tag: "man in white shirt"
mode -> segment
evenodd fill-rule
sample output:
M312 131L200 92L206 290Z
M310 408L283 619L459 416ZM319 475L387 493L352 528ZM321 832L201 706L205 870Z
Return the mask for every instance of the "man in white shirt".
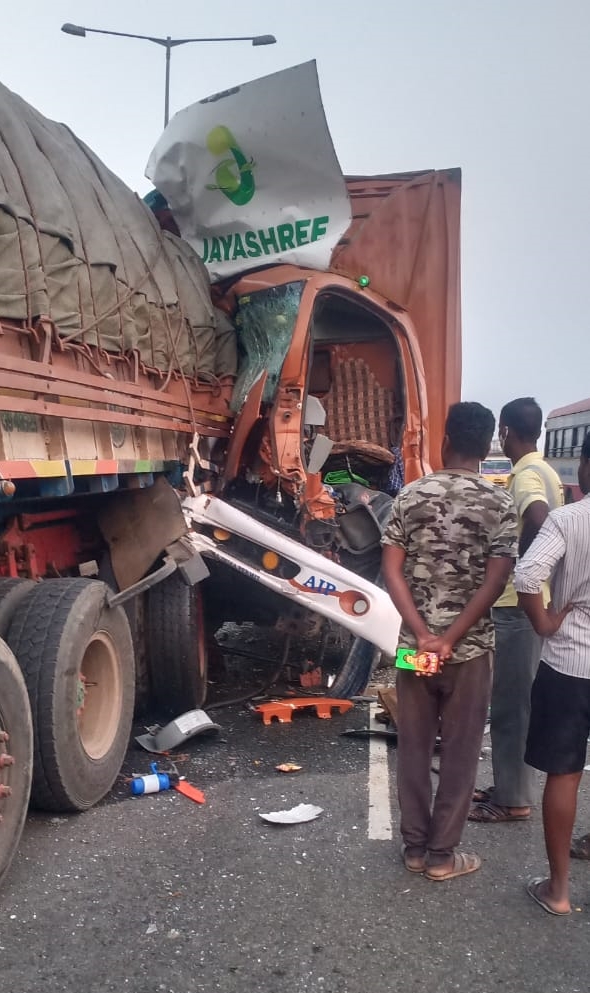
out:
M543 818L550 877L529 880L526 891L547 912L557 915L570 914L569 877L570 846L575 816L578 788L586 759L587 743L590 732L590 434L586 434L578 472L580 486L585 496L582 500L551 512L528 550L515 568L515 586L522 606L536 631L543 639L540 665L532 690L530 723L525 756L527 764L547 773L543 799ZM542 583L551 576L551 605L544 607Z

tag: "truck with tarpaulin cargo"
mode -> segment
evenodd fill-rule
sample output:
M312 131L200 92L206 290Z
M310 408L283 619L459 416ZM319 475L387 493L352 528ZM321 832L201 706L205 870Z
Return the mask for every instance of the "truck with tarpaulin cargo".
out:
M347 696L364 689L376 650L390 650L399 618L379 583L380 537L396 490L437 464L446 408L460 396L459 240L460 175L457 169L342 179L350 213L323 269L282 257L232 272L211 272L183 232L183 205L158 192L150 207L128 189L66 126L49 121L6 88L0 88L0 876L6 871L18 844L29 800L41 810L82 811L97 802L112 786L126 753L135 709L150 698L158 712L172 717L206 703L208 652L223 623L250 621L314 639L316 667L331 695Z

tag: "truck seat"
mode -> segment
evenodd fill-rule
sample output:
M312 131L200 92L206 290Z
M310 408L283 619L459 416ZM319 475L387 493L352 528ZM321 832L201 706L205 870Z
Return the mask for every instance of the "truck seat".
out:
M333 453L363 453L371 459L391 465L395 460L390 448L390 429L394 414L394 391L381 387L365 360L357 358L350 358L333 364L330 387L321 399L326 412L325 434L335 442Z

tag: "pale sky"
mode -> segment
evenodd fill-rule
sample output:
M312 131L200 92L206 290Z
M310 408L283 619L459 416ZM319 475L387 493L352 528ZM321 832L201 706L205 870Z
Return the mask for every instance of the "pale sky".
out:
M344 173L367 174L459 166L462 170L463 397L489 404L497 414L502 403L518 395L535 395L545 411L590 396L590 196L587 189L590 172L590 3L586 0L414 0L410 3L336 0L251 0L247 5L123 0L23 0L4 15L1 80L47 116L65 122L129 185L143 195L151 187L142 172L163 125L165 50L150 42L88 34L85 40L60 33L66 20L94 28L170 37L276 34L276 46L254 48L247 42L186 45L171 52L171 113L213 92L312 59L317 61L325 110L337 154Z

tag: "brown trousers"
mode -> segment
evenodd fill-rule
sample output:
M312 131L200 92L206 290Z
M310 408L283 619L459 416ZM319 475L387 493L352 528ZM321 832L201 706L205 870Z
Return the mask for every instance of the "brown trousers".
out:
M418 677L410 670L399 670L397 676L398 712L397 784L401 817L400 830L409 854L428 854L431 864L445 861L459 843L471 804L491 690L492 672L492 653L486 653L466 662L446 664L441 673L431 677ZM433 806L431 768L437 734L441 737L438 787Z

